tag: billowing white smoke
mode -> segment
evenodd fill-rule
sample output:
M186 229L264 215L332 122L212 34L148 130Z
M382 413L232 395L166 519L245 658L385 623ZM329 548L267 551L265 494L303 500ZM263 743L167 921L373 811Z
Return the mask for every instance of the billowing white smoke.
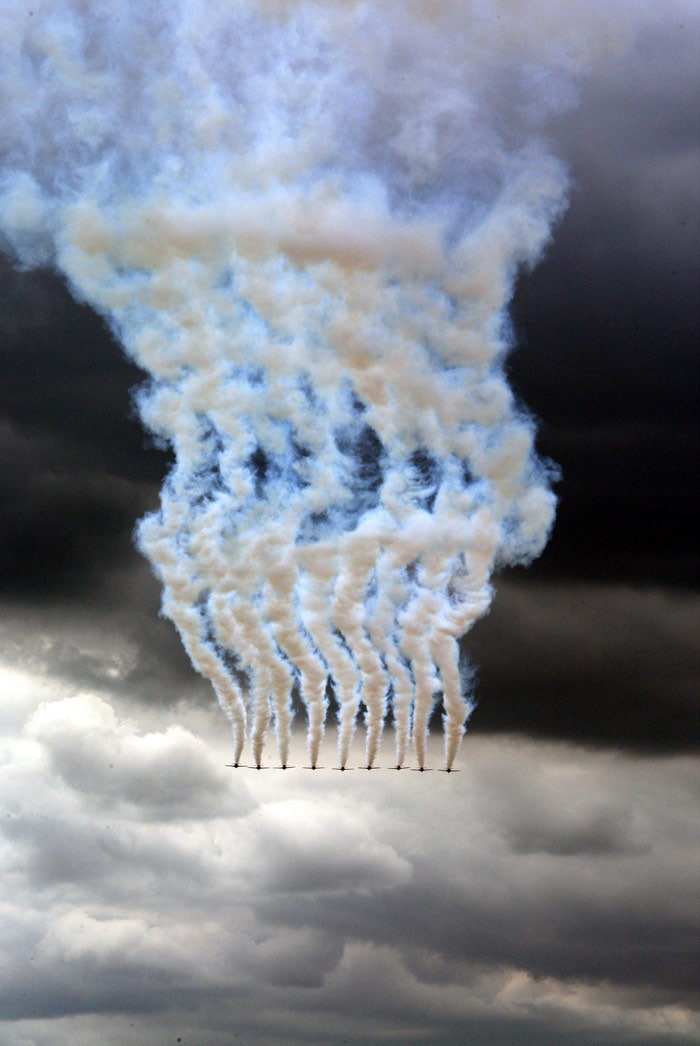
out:
M287 763L294 688L307 708L309 760L316 765L331 686L339 707L339 765L345 766L359 709L365 707L368 766L375 759L388 711L393 710L397 763L403 763L412 737L421 767L431 709L443 695L446 767L451 767L472 705L458 668L458 640L489 607L493 565L527 561L541 551L553 519L554 499L532 450L532 426L517 410L501 369L509 338L504 314L517 268L537 259L562 203L565 175L537 138L540 121L569 97L563 70L585 59L585 40L568 26L574 5L393 0L290 2L183 0L13 0L0 16L2 147L0 229L22 264L57 264L79 295L106 316L131 356L153 376L139 403L145 423L175 450L176 465L164 484L161 510L142 521L137 539L164 585L163 609L176 625L196 669L211 680L233 728L235 763L248 736L257 764L273 721L280 760Z

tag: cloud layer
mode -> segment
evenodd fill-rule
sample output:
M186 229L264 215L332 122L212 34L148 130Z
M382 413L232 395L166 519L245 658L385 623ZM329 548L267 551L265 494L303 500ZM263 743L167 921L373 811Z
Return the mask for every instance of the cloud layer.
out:
M3 672L2 858L11 886L3 902L2 1034L7 1042L104 1041L164 1042L171 1033L204 1044L228 1041L311 1042L331 1034L336 1040L442 1042L534 1041L544 1030L560 1042L694 1042L692 959L696 872L691 853L698 826L691 764L683 758L643 760L549 744L471 740L459 775L351 771L233 771L223 766L228 754L214 715L149 732L138 726L104 694L39 692L32 676L7 669Z

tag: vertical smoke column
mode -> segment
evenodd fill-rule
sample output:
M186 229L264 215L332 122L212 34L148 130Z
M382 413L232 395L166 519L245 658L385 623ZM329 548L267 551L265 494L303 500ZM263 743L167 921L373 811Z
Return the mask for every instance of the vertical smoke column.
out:
M566 177L540 140L542 120L568 95L566 62L574 69L586 55L572 20L543 3L495 5L499 15L468 2L209 2L99 4L46 0L30 8L15 3L2 14L0 227L5 245L25 265L53 263L65 274L75 292L106 316L127 351L151 376L138 401L145 424L175 451L176 464L164 484L160 510L141 522L137 540L164 585L163 611L176 625L196 669L211 680L233 728L235 762L246 737L258 764L273 725L281 763L287 763L295 691L305 707L310 764L317 764L330 684L338 706L339 765L345 766L359 715L365 716L368 766L376 759L388 710L393 711L398 765L405 761L411 736L422 766L432 707L443 698L446 766L452 765L472 706L466 680L459 677L458 641L489 607L493 567L532 559L545 544L555 510L546 470L534 457L532 428L517 410L501 369L508 342L505 313L518 267L535 263L561 207Z

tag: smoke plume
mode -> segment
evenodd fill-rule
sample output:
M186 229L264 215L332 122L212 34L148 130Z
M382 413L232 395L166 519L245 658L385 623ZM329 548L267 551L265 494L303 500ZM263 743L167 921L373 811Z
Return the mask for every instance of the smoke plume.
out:
M533 454L533 427L515 403L502 369L510 338L506 310L518 268L534 264L562 207L567 177L541 140L543 121L573 99L570 77L588 59L598 5L430 0L229 0L124 0L15 0L1 16L0 231L20 265L56 265L79 297L105 316L130 356L151 375L138 400L144 422L176 455L157 512L140 522L136 539L163 584L163 612L174 622L195 668L211 681L232 729L236 764L247 740L257 764L272 727L281 763L287 764L295 694L306 709L309 761L316 765L331 694L337 704L339 764L345 767L359 714L364 715L367 765L374 762L390 712L399 766L412 745L422 767L431 711L443 700L446 768L451 768L472 706L467 673L460 675L458 641L489 608L493 567L528 561L543 549L555 512L547 469Z

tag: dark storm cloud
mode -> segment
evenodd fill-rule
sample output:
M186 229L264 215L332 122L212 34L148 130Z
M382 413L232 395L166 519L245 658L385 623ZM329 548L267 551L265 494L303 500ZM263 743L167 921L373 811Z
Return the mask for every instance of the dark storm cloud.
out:
M700 376L697 347L700 337L700 264L697 252L700 216L700 141L697 99L700 89L700 36L693 21L679 17L646 30L634 52L607 66L583 88L581 107L557 122L554 133L557 149L568 161L574 183L569 207L543 263L519 284L513 311L521 345L508 368L526 403L545 421L539 446L562 464L561 502L554 538L539 569L544 574L584 575L687 584L698 580L693 511L698 492L699 447L697 389Z
M700 688L700 599L685 590L598 584L535 584L524 581L503 580L489 615L463 640L463 646L479 667L476 694L480 702L470 724L471 732L518 729L536 736L575 737L584 742L645 750L684 750L698 746L698 692Z
M163 469L162 455L145 446L150 442L131 407L131 392L145 374L127 360L100 318L88 307L74 301L63 280L50 270L15 271L8 259L0 254L0 285L2 289L3 309L0 324L2 383L0 387L0 407L4 418L21 433L54 438L70 462L73 458L83 465L129 478L134 474L134 459L138 462L136 475L142 482L159 482Z
M151 501L151 491L147 488L103 471L94 470L65 451L47 435L33 439L5 431L4 452L9 456L0 485L0 526L2 530L0 585L8 596L39 599L64 594L75 599L104 581L109 566L127 562L134 555L130 535L132 521Z
M160 589L145 563L136 558L122 569L114 566L101 574L99 596L94 589L85 592L84 606L66 600L64 591L60 604L52 603L42 607L28 601L8 602L0 606L0 642L4 664L17 666L77 688L117 693L141 706L173 704L182 699L208 704L212 701L211 686L193 673L190 663L172 626L159 616Z
M470 721L469 735L517 730L535 737L575 738L588 743L643 751L688 751L698 746L697 707L700 622L700 602L694 594L679 589L637 589L625 585L532 583L525 579L499 581L492 611L466 636L462 647L477 667L475 690L478 705ZM207 707L215 701L208 683L194 675L173 628L158 615L159 590L144 564L137 560L129 569L108 574L103 602L89 608L66 607L57 622L55 609L6 605L0 614L0 637L4 663L27 668L75 687L117 695L138 707L174 705L183 699Z
M131 534L135 520L156 503L157 483L165 467L165 456L146 446L146 437L132 415L129 391L142 377L123 357L102 323L90 310L75 303L60 280L48 272L14 273L4 258L0 262L3 311L0 323L0 420L2 467L0 471L0 590L9 596L43 600L47 597L84 598L85 592L100 584L113 563L126 562L134 555Z

